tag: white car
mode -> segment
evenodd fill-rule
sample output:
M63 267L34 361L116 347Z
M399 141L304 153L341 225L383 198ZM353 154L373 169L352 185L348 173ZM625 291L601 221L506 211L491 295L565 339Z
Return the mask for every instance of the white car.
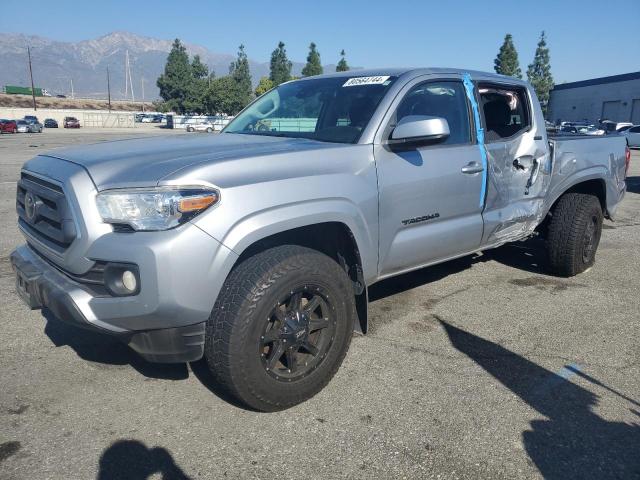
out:
M188 132L196 132L194 131L205 132L210 133L214 131L214 126L212 123L208 122L202 122L204 123L195 124L191 124L187 125L187 128L186 128Z
M593 126L578 126L577 128L576 126L577 132L578 133L584 135L604 135L605 133L604 129L599 129Z
M608 134L620 132L624 127L632 126L632 124L628 122L616 122L608 120L604 120L600 122L600 127L605 130Z
M640 148L640 125L635 125L621 133L626 137L628 146L631 148Z

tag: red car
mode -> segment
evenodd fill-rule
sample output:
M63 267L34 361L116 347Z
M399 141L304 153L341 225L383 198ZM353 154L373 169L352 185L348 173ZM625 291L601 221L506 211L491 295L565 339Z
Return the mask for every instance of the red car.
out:
M65 117L64 120L63 124L64 128L80 128L80 123L78 119L74 117Z
M14 120L0 119L0 133L17 133L17 125L15 121Z

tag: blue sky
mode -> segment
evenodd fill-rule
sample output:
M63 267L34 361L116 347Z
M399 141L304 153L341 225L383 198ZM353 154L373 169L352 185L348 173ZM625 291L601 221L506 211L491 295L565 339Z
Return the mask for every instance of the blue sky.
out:
M180 1L69 1L65 0L20 2L4 0L0 12L0 32L34 34L66 41L89 39L117 30L166 39L177 37L189 43L200 44L215 52L234 53L240 43L244 43L250 58L265 62L279 40L285 41L290 59L301 61L305 59L309 42L314 41L318 46L324 63L336 63L340 49L346 49L349 64L367 67L398 66L446 66L485 70L493 70L493 60L506 32L513 34L523 71L532 58L540 31L546 30L551 54L552 72L557 83L640 70L640 0L619 0L607 2L602 0L562 1L537 0L533 2L456 0L432 2L428 1L323 0L314 2L282 0L275 2L244 0L232 2L217 2L202 0Z

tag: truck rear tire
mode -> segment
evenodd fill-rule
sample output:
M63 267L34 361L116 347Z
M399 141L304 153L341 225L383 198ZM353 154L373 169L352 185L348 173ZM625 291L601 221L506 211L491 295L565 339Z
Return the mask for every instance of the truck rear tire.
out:
M214 377L230 394L249 407L261 411L275 411L285 409L309 399L325 387L341 365L350 344L356 312L352 284L344 270L331 258L315 250L293 245L285 245L268 249L244 260L230 273L217 299L206 327L205 357Z
M603 216L601 205L599 199L593 195L578 193L567 193L561 197L553 211L551 220L548 227L547 242L548 261L551 272L559 276L568 277L582 273L593 265L602 230Z

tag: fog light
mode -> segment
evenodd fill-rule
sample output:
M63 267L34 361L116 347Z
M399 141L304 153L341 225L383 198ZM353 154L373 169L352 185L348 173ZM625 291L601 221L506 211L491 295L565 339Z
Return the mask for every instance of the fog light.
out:
M122 275L122 283L125 289L126 289L131 292L135 291L137 287L137 282L136 277L134 273L128 270L126 270Z
M115 296L128 296L137 295L140 291L140 276L138 266L134 264L126 263L114 263L110 262L105 266L104 273L104 282L105 286L110 293Z

